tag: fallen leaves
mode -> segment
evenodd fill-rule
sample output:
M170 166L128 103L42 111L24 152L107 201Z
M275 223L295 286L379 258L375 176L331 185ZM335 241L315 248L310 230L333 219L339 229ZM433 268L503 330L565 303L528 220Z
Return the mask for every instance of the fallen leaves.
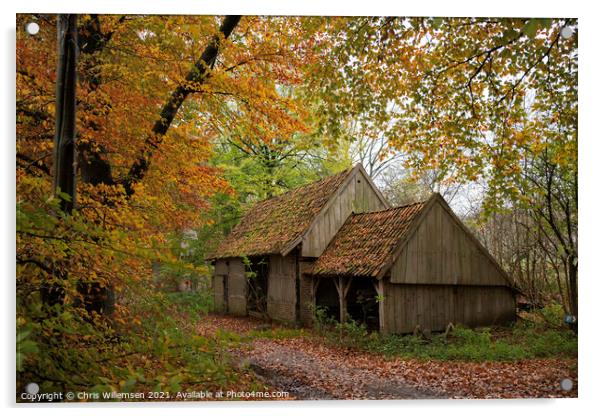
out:
M231 352L237 358L263 376L266 381L282 388L290 388L297 399L408 399L431 398L534 398L577 397L577 359L533 359L511 362L422 361L410 359L386 358L382 355L326 345L317 337L298 337L285 339L254 339ZM231 331L243 336L263 323L255 319L215 315L208 315L198 328L203 335L212 335L217 329ZM569 391L562 390L559 383L566 378L573 380L573 388Z

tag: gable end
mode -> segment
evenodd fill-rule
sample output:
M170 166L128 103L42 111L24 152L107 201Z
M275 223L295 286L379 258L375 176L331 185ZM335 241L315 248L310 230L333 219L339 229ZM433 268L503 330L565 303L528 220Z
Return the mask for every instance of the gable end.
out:
M393 256L391 266L383 269L380 277L390 271L391 283L416 284L440 284L502 286L512 286L510 279L488 251L453 212L446 202L439 194L435 194L429 201L424 211L404 241L403 240Z

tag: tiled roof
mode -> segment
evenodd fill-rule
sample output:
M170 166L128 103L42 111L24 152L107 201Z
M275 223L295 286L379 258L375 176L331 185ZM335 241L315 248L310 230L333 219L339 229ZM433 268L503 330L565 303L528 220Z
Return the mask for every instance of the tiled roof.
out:
M408 231L412 223L419 215L426 202L422 202L404 206L370 213L352 214L344 224L323 253L317 260L312 269L312 274L318 276L355 275L353 276L376 277L389 260L402 239Z
M221 243L215 252L208 256L207 259L260 255L280 253L292 243L306 231L314 219L352 171L349 169L340 173L292 190L286 193L255 204L246 214L239 223Z

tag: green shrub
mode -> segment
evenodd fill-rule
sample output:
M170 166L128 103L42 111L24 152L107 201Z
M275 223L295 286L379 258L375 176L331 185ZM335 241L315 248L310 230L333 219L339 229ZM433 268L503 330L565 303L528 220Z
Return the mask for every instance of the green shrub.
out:
M383 335L376 332L368 334L366 328L351 321L342 324L336 323L320 333L329 341L343 346L361 349L397 357L425 359L482 361L510 361L531 358L560 357L575 357L577 353L577 336L565 326L558 326L558 320L562 315L562 309L555 304L534 313L543 318L536 321L520 321L509 327L487 327L472 329L458 325L447 335L440 333L426 337L415 335Z
M314 329L319 332L322 332L327 329L331 328L337 324L337 321L333 317L329 316L328 311L326 307L318 306L313 304L309 304L310 310L313 317Z
M348 347L358 346L362 347L368 345L369 341L367 329L365 325L356 323L353 319L348 319L342 323L337 322L334 326L335 331L329 333L330 337L338 337L338 342L342 345Z
M192 315L202 315L206 314L213 309L213 294L209 291L200 291L196 292L177 292L167 293L165 296L166 306L171 306L182 312L188 313Z
M551 327L558 327L564 325L564 318L565 314L564 309L561 304L555 303L546 306L538 311L542 317L544 321L544 323Z

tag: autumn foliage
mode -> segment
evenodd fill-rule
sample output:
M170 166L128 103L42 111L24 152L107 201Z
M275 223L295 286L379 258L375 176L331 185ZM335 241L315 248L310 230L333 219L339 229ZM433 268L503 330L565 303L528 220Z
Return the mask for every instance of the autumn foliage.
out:
M436 169L442 182L478 182L485 185L484 214L499 213L511 206L529 214L549 254L565 272L559 272L558 283L567 311L577 311L576 183L577 173L577 35L561 37L562 28L576 29L576 21L568 19L479 19L283 17L243 16L224 34L225 17L187 16L79 15L79 51L77 97L77 194L75 210L69 215L60 209L60 200L70 196L54 192L52 180L57 36L55 15L17 15L17 28L34 18L41 30L35 37L17 30L16 57L17 326L18 390L30 380L38 380L46 391L79 387L123 391L139 386L177 390L183 384L223 386L237 379L218 342L198 335L189 339L163 311L174 306L157 289L157 267L206 276L209 271L202 258L252 203L347 166L352 162L342 154L358 139L387 139L383 158L392 152L404 153L404 166L416 175ZM182 234L194 229L200 235L196 255L187 257L182 251ZM162 112L174 97L182 99L172 120L162 118ZM218 51L207 63L203 55L213 45ZM352 122L357 127L352 136L348 127Z

